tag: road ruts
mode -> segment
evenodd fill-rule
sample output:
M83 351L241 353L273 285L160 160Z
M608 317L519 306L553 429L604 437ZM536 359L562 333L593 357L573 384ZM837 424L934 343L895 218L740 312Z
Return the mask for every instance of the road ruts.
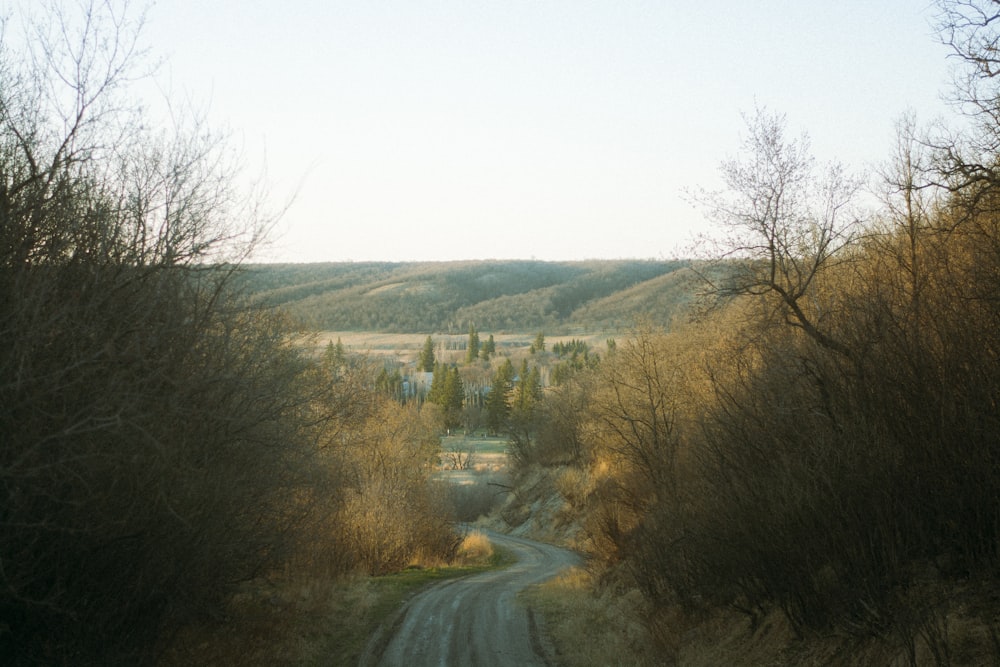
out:
M548 665L530 610L515 601L516 594L526 587L543 581L580 562L579 557L570 551L539 542L490 532L488 536L494 544L515 554L517 561L507 568L441 582L426 589L411 599L397 616L393 626L385 631L391 636L377 636L370 641L360 664L364 667L495 667Z

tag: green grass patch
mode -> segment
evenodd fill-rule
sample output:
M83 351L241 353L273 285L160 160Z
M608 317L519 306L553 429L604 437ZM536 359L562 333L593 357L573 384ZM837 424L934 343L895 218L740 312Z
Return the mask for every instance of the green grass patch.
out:
M478 563L434 568L411 568L398 573L366 579L365 603L361 614L358 609L344 609L347 613L334 620L313 653L314 659L309 664L331 664L340 665L357 664L371 636L408 600L423 589L440 581L462 577L508 566L516 560L512 553L507 550L494 547L492 554Z

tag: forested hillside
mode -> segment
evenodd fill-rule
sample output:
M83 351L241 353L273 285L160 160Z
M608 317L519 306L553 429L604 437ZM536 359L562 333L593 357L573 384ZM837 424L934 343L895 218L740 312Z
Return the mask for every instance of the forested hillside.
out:
M580 329L609 331L631 327L637 316L646 315L667 323L697 292L699 282L687 261L594 261L576 262L510 261L481 261L426 263L353 263L258 265L248 266L243 277L245 287L260 304L283 308L311 329L360 331L464 333L470 324L494 331L531 331L544 328L549 333L572 332Z

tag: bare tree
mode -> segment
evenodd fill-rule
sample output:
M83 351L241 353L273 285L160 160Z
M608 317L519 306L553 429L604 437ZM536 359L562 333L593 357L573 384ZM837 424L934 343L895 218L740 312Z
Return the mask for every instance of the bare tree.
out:
M634 337L619 345L615 353L603 365L601 371L607 395L597 412L602 429L601 445L646 481L637 494L645 504L653 502L657 496L671 498L675 491L679 439L676 426L676 415L681 388L681 370L666 347L664 334L647 325L636 332Z
M810 303L811 290L819 274L831 266L854 238L859 221L855 203L862 181L847 174L842 166L833 163L821 171L810 153L808 138L787 139L785 116L758 109L755 115L745 118L748 132L740 156L722 163L721 170L727 190L722 192L701 192L693 198L705 208L722 232L722 253L728 266L726 283L716 286L718 293L725 295L767 295L776 297L777 310L787 323L799 328L822 346L846 355L849 350L822 328L821 311Z
M236 189L233 156L225 141L194 120L178 120L173 129L153 129L130 96L129 84L146 71L137 33L143 20L124 1L52 5L28 24L24 42L15 45L10 21L0 33L0 434L0 618L0 661L7 663L135 663L149 659L158 634L191 615L215 611L236 581L252 576L281 555L292 527L306 509L300 501L321 476L310 476L317 427L324 422L308 362L289 342L290 328L280 315L253 308L230 288L234 264L247 255L270 224L257 199Z
M1000 144L1000 98L998 94L997 77L1000 72L1000 30L1000 4L992 0L938 0L937 30L940 40L950 50L953 60L952 85L947 97L961 114L965 127L954 131L940 126L935 135L924 141L933 148L934 166L939 173L938 183L963 196L973 204L1000 181L995 155Z
M472 469L474 462L474 451L472 447L467 447L449 451L443 452L441 456L447 461L450 469L463 471Z

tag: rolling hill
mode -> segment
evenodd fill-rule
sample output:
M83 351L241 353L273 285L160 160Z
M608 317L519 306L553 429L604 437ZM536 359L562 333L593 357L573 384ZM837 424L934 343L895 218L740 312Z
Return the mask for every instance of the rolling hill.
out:
M611 332L628 328L642 315L666 325L695 296L701 284L688 261L620 260L594 260L575 262L484 260L480 261L403 263L375 262L307 264L259 264L246 266L241 276L242 286L262 304L284 309L309 328L320 330L365 331L401 333L463 333L473 323L478 329L499 332L545 331L554 334L598 330Z

